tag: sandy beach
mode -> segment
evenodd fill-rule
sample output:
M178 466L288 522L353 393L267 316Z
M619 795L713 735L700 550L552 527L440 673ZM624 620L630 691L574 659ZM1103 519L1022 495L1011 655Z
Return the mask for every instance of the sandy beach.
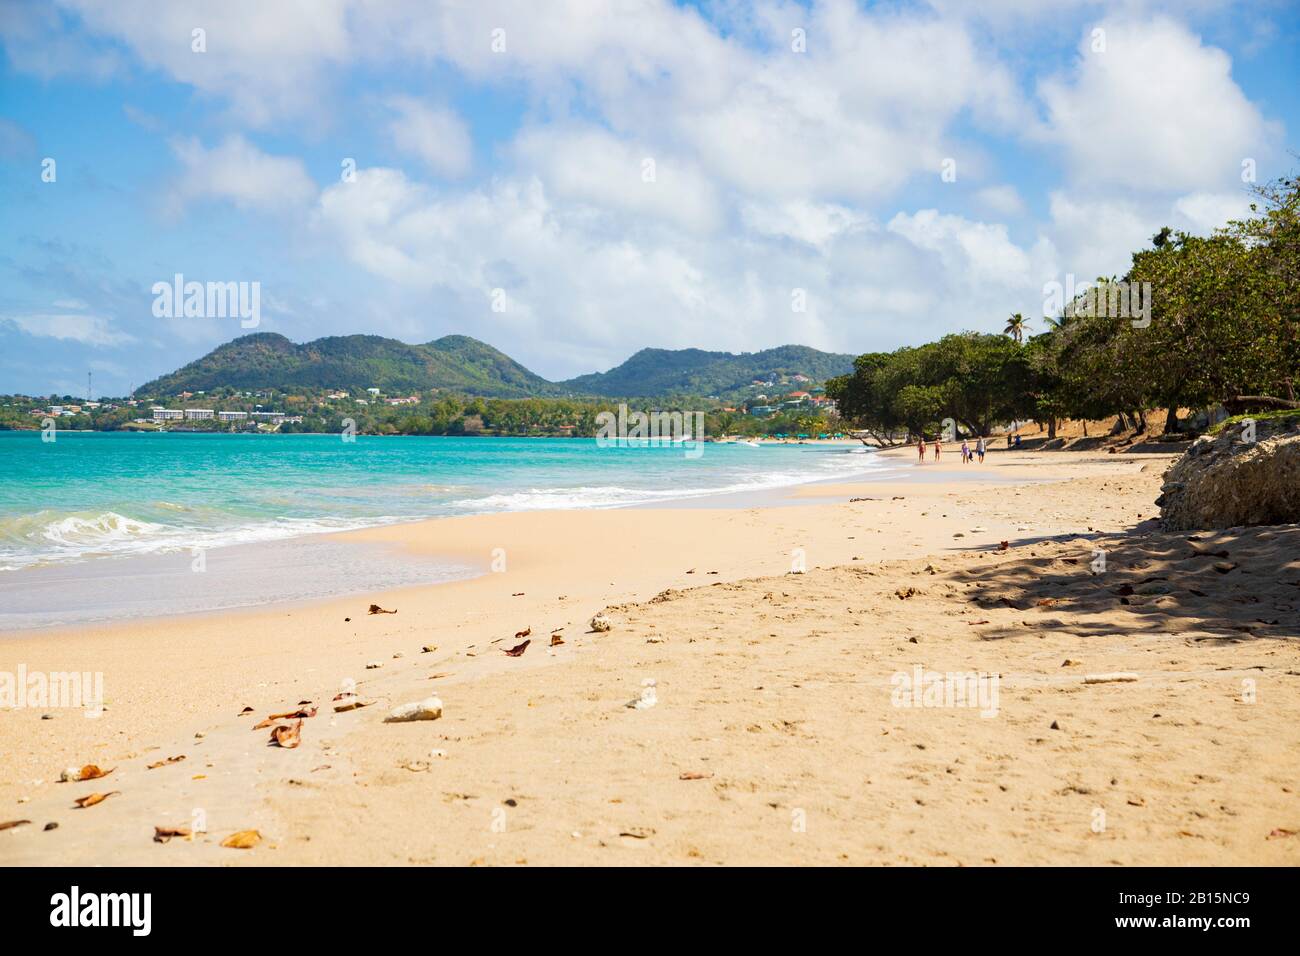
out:
M310 604L0 637L0 670L103 672L106 712L93 719L74 709L17 708L0 714L0 821L30 820L0 834L0 864L404 864L1295 864L1300 861L1300 527L1288 526L1190 535L1159 532L1154 503L1170 455L995 451L984 465L962 465L954 446L943 462L909 470L905 479L801 486L780 508L673 507L512 513L401 524L339 536L457 560L483 569L477 578ZM932 706L899 691L900 681L932 673L996 676L997 706ZM253 724L300 706L319 709L301 724L301 747L282 749ZM437 721L384 723L392 707L437 695L445 710ZM113 772L97 781L58 782L63 768L93 764ZM199 823L207 832L157 843L154 828ZM220 846L228 835L255 828L262 840L250 850ZM366 707L335 714L332 698L353 686ZM613 629L590 633L588 620L604 610ZM94 792L114 794L91 808L73 802ZM910 464L914 449L883 453ZM398 613L368 615L371 602Z

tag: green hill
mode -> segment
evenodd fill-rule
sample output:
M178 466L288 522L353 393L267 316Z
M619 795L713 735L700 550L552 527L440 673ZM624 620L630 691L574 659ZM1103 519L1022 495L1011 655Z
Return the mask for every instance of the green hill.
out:
M436 388L489 397L533 397L559 394L559 389L492 347L468 336L452 335L418 346L379 336L361 335L323 338L299 345L276 333L256 333L234 339L196 361L138 388L141 394L171 395L184 391L209 391L222 386L240 389L340 388L358 391L375 386L390 394Z
M228 388L244 390L344 389L357 392L374 386L389 394L440 389L470 395L505 398L574 395L653 397L675 395L722 395L744 389L751 381L801 373L818 382L852 371L852 356L827 353L799 345L743 354L694 350L643 349L611 371L586 375L557 384L545 380L495 348L466 335L449 335L426 344L410 344L374 335L334 336L298 344L277 333L256 333L234 339L184 367L138 387L138 394L160 396Z
M852 372L854 355L822 352L806 346L787 345L758 352L737 354L690 349L681 350L643 349L612 370L578 377L559 384L572 391L605 396L654 396L672 394L715 395L724 396L744 388L755 380L779 379L783 375L802 374L817 382Z

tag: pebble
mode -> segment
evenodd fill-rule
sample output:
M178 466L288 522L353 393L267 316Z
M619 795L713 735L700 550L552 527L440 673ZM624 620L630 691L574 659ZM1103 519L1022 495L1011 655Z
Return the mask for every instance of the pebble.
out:
M382 662L376 661L372 661L365 664L366 669L378 669L383 666Z
M590 622L591 631L603 633L612 630L612 623L608 617L602 613L594 615Z
M439 719L442 715L442 701L436 697L431 697L421 701L413 702L401 705L393 709L384 722L406 722Z

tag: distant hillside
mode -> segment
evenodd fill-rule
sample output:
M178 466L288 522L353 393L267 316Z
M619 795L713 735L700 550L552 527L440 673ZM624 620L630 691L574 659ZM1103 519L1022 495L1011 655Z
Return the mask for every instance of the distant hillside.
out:
M276 333L256 333L235 339L182 368L139 387L140 394L170 395L185 391L209 391L222 386L240 389L342 388L359 391L374 386L392 394L436 388L489 397L526 397L556 395L561 390L494 348L469 336L451 335L420 346L378 336L362 335L323 338L299 345Z
M753 380L766 380L800 373L818 382L852 371L854 355L821 352L806 346L787 345L758 352L737 354L690 349L680 350L642 349L613 370L578 377L559 384L572 391L607 396L651 396L671 394L722 395L748 386Z
M138 394L162 396L228 387L243 390L275 388L279 390L339 388L357 392L374 386L390 394L437 389L487 397L547 397L567 394L649 398L672 395L719 395L746 388L751 381L801 373L818 382L851 371L853 356L827 353L803 346L786 346L748 354L686 350L643 349L614 369L554 384L541 378L500 351L471 337L456 334L418 345L372 335L328 337L299 345L276 333L256 333L234 339L182 368L138 387Z

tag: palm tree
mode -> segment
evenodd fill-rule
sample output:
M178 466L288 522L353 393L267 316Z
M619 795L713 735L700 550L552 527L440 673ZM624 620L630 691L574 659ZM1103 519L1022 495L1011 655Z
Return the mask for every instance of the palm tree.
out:
M1014 313L1009 318L1003 333L1009 335L1019 344L1023 342L1024 333L1028 327L1027 320L1019 313Z

